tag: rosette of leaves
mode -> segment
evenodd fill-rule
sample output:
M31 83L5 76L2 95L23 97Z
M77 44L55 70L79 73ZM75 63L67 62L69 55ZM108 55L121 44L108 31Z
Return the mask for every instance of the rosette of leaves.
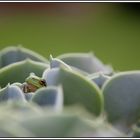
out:
M139 72L114 73L111 67L103 64L97 57L91 53L77 53L63 54L55 58L51 54L49 60L34 52L22 48L10 47L1 52L0 62L1 66L0 73L0 111L5 109L4 114L0 118L1 125L0 130L0 136L43 137L113 137L130 136L121 133L113 125L119 122L123 122L127 127L131 127L138 119L140 117L139 112L139 80ZM21 88L25 82L25 80L31 73L33 73L45 81L47 86L42 87L27 93ZM78 109L74 111L75 107L69 113L65 113L68 107L73 107L71 106L79 106L86 110L86 114L90 113L93 118L84 117L84 113L77 116L73 114L80 110ZM5 112L7 109L8 105L8 112ZM105 120L101 116L105 116ZM8 117L8 121L4 120Z
M60 79L65 79L65 75L69 75L69 77L73 76L73 79L69 78L65 81L69 81L68 83L64 82L64 83L60 80L61 81L57 83L62 85L63 91L65 92L64 95L68 94L69 97L69 93L66 93L70 90L71 86L70 81L76 81L77 87L76 86L72 89L74 89L73 94L70 96L74 95L75 97L71 97L71 98L64 96L66 101L65 104L71 104L71 102L79 103L83 105L86 105L89 110L94 110L92 111L96 114L100 114L103 105L102 96L99 89L98 88L95 84L91 82L79 72L80 70L75 69L71 66L70 66L61 60L57 58L51 58L50 62L50 69L46 61L45 65L44 63L44 59L42 59L42 57L35 53L31 52L31 51L24 48L16 47L10 47L1 51L1 62L3 62L3 68L1 68L0 73L0 79L1 79L0 83L1 87L5 87L8 83L13 84L16 82L23 83L25 79L29 74L31 72L35 73L36 75L41 76L44 71L45 74L45 71L43 70L50 71L51 74L51 71L55 70L56 67L62 71L62 77ZM87 101L83 99L86 97L86 92L92 97L92 101L88 103L92 105L94 109L93 109L88 105ZM49 86L58 86L55 83L51 85L49 84L48 80L53 78L49 78L48 77L46 81L49 89ZM85 92L81 93L81 97L78 95L82 90L80 92L80 86L84 89L86 89ZM31 99L33 93L31 93L24 97ZM9 59L9 55L12 59L11 60ZM54 80L56 79L57 81L57 77L55 77ZM70 88L64 88L67 87L70 86ZM73 99L73 101L68 101ZM94 105L94 101L95 103L97 105ZM4 62L7 62L7 63L4 64ZM55 76L55 73L52 75ZM66 84L65 87L63 84ZM77 95L74 93L77 92ZM79 99L82 101L78 102L79 101ZM11 61L12 62L8 62L9 61L7 60ZM79 96L81 98L77 98ZM89 99L91 98L87 96ZM15 58L12 57L13 55ZM59 67L62 66L63 64L63 67ZM66 69L63 68L66 67ZM66 71L69 70L71 71Z
M123 128L125 132L132 132L132 128L135 123L139 120L140 114L140 101L139 103L140 97L140 71L130 71L128 72L120 72L111 77L107 82L103 85L102 90L104 97L104 105L105 111L108 117L108 121L112 123L113 125L121 127Z

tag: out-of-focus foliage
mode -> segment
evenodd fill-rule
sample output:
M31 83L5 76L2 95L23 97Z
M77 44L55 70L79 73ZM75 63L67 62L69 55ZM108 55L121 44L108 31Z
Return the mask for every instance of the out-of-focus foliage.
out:
M94 51L95 55L99 57L104 62L107 64L112 64L114 68L122 71L127 70L140 69L139 61L140 57L139 53L140 49L140 38L139 40L140 32L140 16L139 18L140 9L139 3L41 3L28 3L24 4L20 3L4 3L0 5L1 12L0 13L0 48L11 45L17 45L21 44L26 47L36 51L37 52L48 58L51 53L55 57L63 53L76 52L85 52Z

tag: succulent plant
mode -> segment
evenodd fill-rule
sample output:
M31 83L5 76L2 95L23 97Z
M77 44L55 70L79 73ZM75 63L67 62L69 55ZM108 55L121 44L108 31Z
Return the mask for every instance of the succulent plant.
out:
M140 135L139 125L140 111L140 71L134 71L118 72L114 70L112 66L104 64L92 53L70 53L64 54L54 57L51 54L48 59L37 53L21 46L9 46L0 51L0 112L2 112L0 116L0 137L139 137Z

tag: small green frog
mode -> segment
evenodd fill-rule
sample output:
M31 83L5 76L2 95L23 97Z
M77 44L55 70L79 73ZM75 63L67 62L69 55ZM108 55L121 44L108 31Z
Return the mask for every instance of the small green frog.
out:
M34 92L38 89L42 87L46 87L47 85L45 80L37 76L33 73L30 73L29 77L26 78L24 83L22 85L22 89L24 93Z

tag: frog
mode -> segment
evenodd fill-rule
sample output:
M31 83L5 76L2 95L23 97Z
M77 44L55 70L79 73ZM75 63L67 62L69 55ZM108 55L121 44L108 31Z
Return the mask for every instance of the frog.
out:
M48 86L47 85L45 80L37 76L33 73L29 73L31 74L26 78L24 83L22 85L22 89L24 93L27 93L34 92L38 89L44 87Z

